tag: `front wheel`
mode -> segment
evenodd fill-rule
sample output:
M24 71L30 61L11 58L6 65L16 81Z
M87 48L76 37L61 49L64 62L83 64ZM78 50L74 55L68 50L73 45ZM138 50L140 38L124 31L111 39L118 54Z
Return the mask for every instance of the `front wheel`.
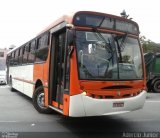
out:
M41 86L37 88L36 89L33 95L33 104L36 110L40 113L47 113L47 114L52 112L52 111L49 107L45 107L44 104L44 90L42 86Z
M160 80L156 80L153 85L153 91L157 93L160 93Z

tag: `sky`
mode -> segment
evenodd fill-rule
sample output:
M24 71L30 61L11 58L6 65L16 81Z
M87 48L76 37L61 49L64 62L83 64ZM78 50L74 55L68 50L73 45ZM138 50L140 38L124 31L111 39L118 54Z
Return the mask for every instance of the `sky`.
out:
M140 34L153 41L160 44L160 8L158 0L1 0L0 3L0 48L7 48L11 46L11 45L20 46L34 37L45 28L54 21L63 15L67 15L76 11L83 11L81 10L90 11L94 11L106 13L120 16L120 13L125 9L126 13L136 21L139 25L140 30Z

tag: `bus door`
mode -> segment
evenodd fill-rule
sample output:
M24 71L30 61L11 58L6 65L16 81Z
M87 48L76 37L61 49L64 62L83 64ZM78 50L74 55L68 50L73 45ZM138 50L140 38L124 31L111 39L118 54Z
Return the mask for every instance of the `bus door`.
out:
M58 108L58 109L62 109L60 105L63 105L63 95L64 89L63 82L64 62L64 58L65 40L65 31L61 32L55 33L52 33L51 38L51 49L50 64L49 87L49 101L50 105L51 105Z

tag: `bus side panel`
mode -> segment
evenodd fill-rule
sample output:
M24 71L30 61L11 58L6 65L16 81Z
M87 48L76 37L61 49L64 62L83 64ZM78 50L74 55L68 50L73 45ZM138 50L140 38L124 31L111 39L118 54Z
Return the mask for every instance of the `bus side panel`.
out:
M44 87L44 91L45 99L44 103L47 108L49 104L48 97L48 88Z
M20 66L10 67L10 76L12 76L12 87L21 92L30 97L32 97L33 87L34 82L33 81L33 65L28 65L26 66Z
M70 67L71 65L70 70L70 94L71 96L74 95L81 93L80 90L79 81L78 80L78 76L77 61L76 55L76 51L75 48L71 57L71 62L69 63L71 63Z
M23 74L24 71L23 71L21 66L12 66L14 67L10 67L10 76L12 76L12 87L17 90L23 93L23 82L24 84L23 79L24 79Z
M24 71L24 85L23 89L24 93L25 94L30 97L32 98L33 92L34 81L33 80L33 66L35 65L29 65L25 66L21 66L25 68L23 69Z
M43 69L43 74L44 86L46 86L48 89L48 61L44 64Z
M33 77L35 84L37 80L40 80L42 83L43 85L43 64L34 64Z
M65 94L64 93L63 100L63 111L64 115L69 116L69 107L70 99L69 95Z
M43 82L44 87L45 101L45 106L48 107L49 103L49 98L48 100L49 95L48 86L48 61L50 60L47 60L43 67L43 76L44 84Z

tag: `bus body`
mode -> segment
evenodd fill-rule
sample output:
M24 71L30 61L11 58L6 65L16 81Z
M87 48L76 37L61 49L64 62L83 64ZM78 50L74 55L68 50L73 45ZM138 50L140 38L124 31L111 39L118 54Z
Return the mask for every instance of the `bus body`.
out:
M10 51L7 56L8 78L12 90L16 89L17 90L32 98L34 107L41 113L49 113L52 109L64 115L74 117L95 116L116 114L130 112L142 108L144 104L146 96L146 88L144 60L143 58L142 51L139 40L139 29L137 23L125 18L102 13L87 11L80 11L71 16L64 16L52 24L44 30L36 37L21 46Z

